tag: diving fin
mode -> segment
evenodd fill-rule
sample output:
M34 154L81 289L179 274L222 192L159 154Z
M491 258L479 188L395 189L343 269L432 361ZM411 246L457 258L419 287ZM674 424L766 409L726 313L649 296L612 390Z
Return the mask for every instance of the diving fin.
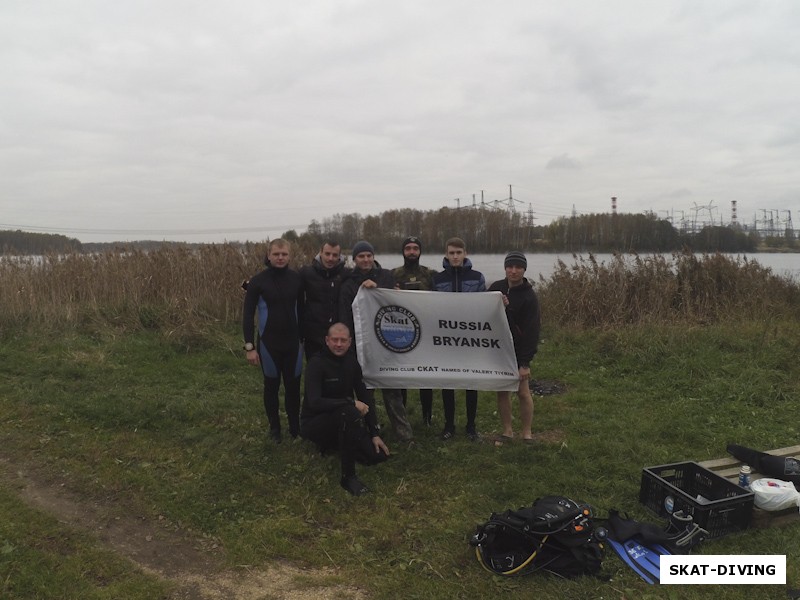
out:
M641 569L637 563L635 562L621 543L609 538L606 541L608 544L621 559L638 575L649 584L654 584L654 580L648 575L647 571Z
M619 542L609 538L608 543L618 556L638 575L649 584L660 583L660 556L672 554L662 546L658 544L645 545L634 537L624 542Z

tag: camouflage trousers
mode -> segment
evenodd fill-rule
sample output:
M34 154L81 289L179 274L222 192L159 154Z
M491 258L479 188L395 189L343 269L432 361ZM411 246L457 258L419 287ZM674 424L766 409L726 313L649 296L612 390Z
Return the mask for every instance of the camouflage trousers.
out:
M401 389L382 389L381 392L383 397L385 408L395 435L397 436L400 441L409 441L413 439L413 433L411 425L406 412L406 408L403 402Z

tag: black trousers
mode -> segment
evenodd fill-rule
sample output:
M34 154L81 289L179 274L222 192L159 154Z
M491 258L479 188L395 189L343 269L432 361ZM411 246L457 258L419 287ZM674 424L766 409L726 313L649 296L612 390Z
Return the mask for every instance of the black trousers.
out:
M284 401L291 437L297 436L299 428L299 418L301 402L301 389L302 355L299 345L285 350L271 349L265 352L260 348L259 354L264 375L263 403L271 431L281 431L279 399L280 384L282 379L284 387Z
M332 450L338 450L340 454L342 476L347 477L355 475L355 462L367 465L373 465L384 461L389 457L383 452L375 452L371 437L365 426L363 418L355 406L347 406L303 420L300 427L300 434L303 438L315 443L321 452Z
M443 389L442 394L445 422L445 428L449 429L453 429L455 425L455 390L449 389ZM465 390L466 400L466 410L467 422L466 427L469 429L475 429L475 423L476 419L478 394L477 390Z
M433 393L433 389L419 389L419 396L423 420L430 421L432 413ZM408 389L402 389L401 391L403 399L403 404L406 405L407 401L407 397Z

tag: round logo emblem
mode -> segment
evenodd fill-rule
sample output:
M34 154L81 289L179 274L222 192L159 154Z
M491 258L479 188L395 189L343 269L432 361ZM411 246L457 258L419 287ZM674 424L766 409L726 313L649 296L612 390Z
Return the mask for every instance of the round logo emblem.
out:
M674 509L674 498L670 495L668 495L664 500L664 507L667 512L667 513L672 514Z
M418 319L411 311L399 306L392 305L383 307L376 313L374 324L375 333L383 346L394 353L405 353L414 349L419 343L421 331Z

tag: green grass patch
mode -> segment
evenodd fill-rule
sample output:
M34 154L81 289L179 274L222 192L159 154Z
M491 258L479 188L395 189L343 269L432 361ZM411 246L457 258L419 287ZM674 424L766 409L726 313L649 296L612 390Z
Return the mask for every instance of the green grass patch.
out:
M9 600L29 600L35 598L52 598L82 600L115 600L119 598L149 600L168 597L170 589L166 584L146 575L129 561L108 550L98 547L97 541L87 534L62 525L56 518L31 509L24 504L12 490L0 487L0 554L0 597Z
M434 428L422 428L417 393L410 390L408 406L418 443L411 450L387 441L395 454L388 463L359 472L373 493L355 500L338 487L338 457L320 456L305 442L267 443L260 372L245 363L234 331L211 331L195 345L149 329L127 334L65 332L47 337L19 332L0 341L0 454L12 463L34 464L49 478L88 500L114 498L120 511L176 524L221 544L229 566L261 568L280 558L308 568L333 566L375 598L472 598L511 595L522 598L753 598L752 586L649 588L611 555L603 567L610 580L587 578L567 582L543 575L509 580L490 575L480 567L466 542L476 526L493 512L529 504L540 495L561 494L591 503L602 516L613 506L649 522L658 522L637 501L642 467L723 456L728 441L763 449L797 444L800 383L797 322L774 324L636 327L589 331L547 330L533 367L534 378L565 383L565 394L535 398L534 432L554 434L536 446L471 444L463 434L463 402L458 395L457 436L449 443L440 442L441 401L434 395ZM0 522L0 596L12 598L157 598L166 593L164 584L141 574L86 535L22 504L13 490L1 490L2 514L16 516ZM705 544L700 551L715 554L787 554L790 587L800 588L798 524L778 529L746 532ZM483 433L498 427L493 394L481 393L477 426ZM786 597L786 588L759 588L756 597ZM379 418L388 423L378 400Z

